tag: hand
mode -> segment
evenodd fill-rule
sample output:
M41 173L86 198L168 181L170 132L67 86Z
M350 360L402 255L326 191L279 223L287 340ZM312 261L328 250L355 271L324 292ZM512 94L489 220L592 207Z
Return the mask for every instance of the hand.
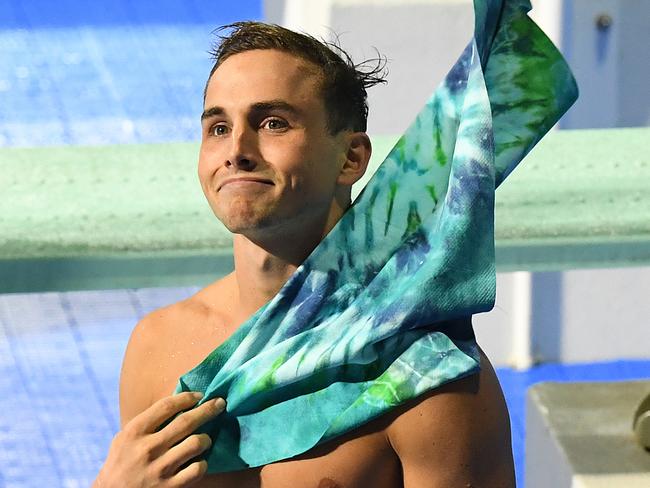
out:
M206 434L189 435L202 424L220 414L225 409L225 401L221 399L211 400L194 409L184 412L158 432L157 428L172 416L195 405L201 397L200 393L186 392L162 398L128 422L121 431L116 434L111 443L107 458L94 483L92 488L140 488L159 487L172 488L189 486L202 478L207 470L207 462L203 459L193 462L179 470L182 465L207 449L211 446L211 438Z

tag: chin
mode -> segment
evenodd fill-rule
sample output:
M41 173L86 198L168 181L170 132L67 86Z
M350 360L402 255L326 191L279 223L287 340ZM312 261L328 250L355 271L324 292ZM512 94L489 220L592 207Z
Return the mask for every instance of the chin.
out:
M238 198L227 202L220 202L213 207L214 212L217 217L230 232L236 234L256 234L274 229L280 224L286 222L287 218L278 206L271 202L250 201L249 199Z
M271 220L267 216L241 215L217 216L224 226L233 234L241 234L246 236L258 234L260 232L273 227Z

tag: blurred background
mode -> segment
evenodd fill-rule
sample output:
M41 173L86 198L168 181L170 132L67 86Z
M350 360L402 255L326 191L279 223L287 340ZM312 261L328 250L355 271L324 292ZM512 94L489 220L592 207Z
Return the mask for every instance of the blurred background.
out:
M389 83L370 89L369 134L373 137L393 138L402 133L470 40L473 27L472 0L245 0L236 2L96 0L92 2L28 0L5 0L0 3L0 170L23 149L42 148L42 155L64 148L96 147L102 153L119 146L183 143L194 151L200 136L202 93L211 62L208 54L216 27L239 20L266 20L339 42L358 61L376 56L375 48L388 58ZM0 487L89 487L105 458L111 439L119 428L117 385L122 357L131 329L145 313L189 296L206 283L186 280L159 286L82 286L4 288L0 303ZM524 398L529 385L541 381L650 379L650 267L645 263L629 263L625 266L499 271L496 309L474 317L478 340L497 368L510 408L518 486L524 487L525 429ZM647 52L650 41L650 3L646 0L535 0L532 16L561 50L575 72L581 91L580 99L558 124L557 130L650 126L650 65ZM0 283L15 280L17 256L0 255ZM12 211L7 196L12 175L4 174L0 185L0 223ZM40 177L47 178L57 167L39 167Z

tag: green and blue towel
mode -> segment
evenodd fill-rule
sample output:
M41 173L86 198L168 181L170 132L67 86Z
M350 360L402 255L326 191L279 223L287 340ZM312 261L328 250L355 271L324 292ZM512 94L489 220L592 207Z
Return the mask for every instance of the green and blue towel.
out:
M528 17L529 0L474 0L475 32L473 40L347 212L274 297L196 367L182 376L174 392L204 391L202 403L217 396L226 398L228 410L196 431L210 433L214 444L206 454L208 473L235 471L290 458L347 432L440 385L479 371L479 355L471 325L471 314L488 311L494 306L496 283L494 251L494 190L576 99L578 89L567 65L552 43Z

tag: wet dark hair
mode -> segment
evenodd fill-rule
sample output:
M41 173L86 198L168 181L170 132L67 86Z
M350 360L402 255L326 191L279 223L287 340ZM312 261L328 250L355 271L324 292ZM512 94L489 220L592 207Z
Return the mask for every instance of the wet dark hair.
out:
M328 130L333 135L345 129L365 132L367 128L368 105L366 89L377 84L386 82L386 58L381 56L355 64L347 53L335 42L321 41L310 35L293 31L275 24L250 21L244 21L223 26L214 31L218 38L217 42L210 52L214 61L204 92L204 100L208 83L213 73L228 57L247 51L261 49L273 49L289 53L313 63L320 69L322 94L328 117Z

